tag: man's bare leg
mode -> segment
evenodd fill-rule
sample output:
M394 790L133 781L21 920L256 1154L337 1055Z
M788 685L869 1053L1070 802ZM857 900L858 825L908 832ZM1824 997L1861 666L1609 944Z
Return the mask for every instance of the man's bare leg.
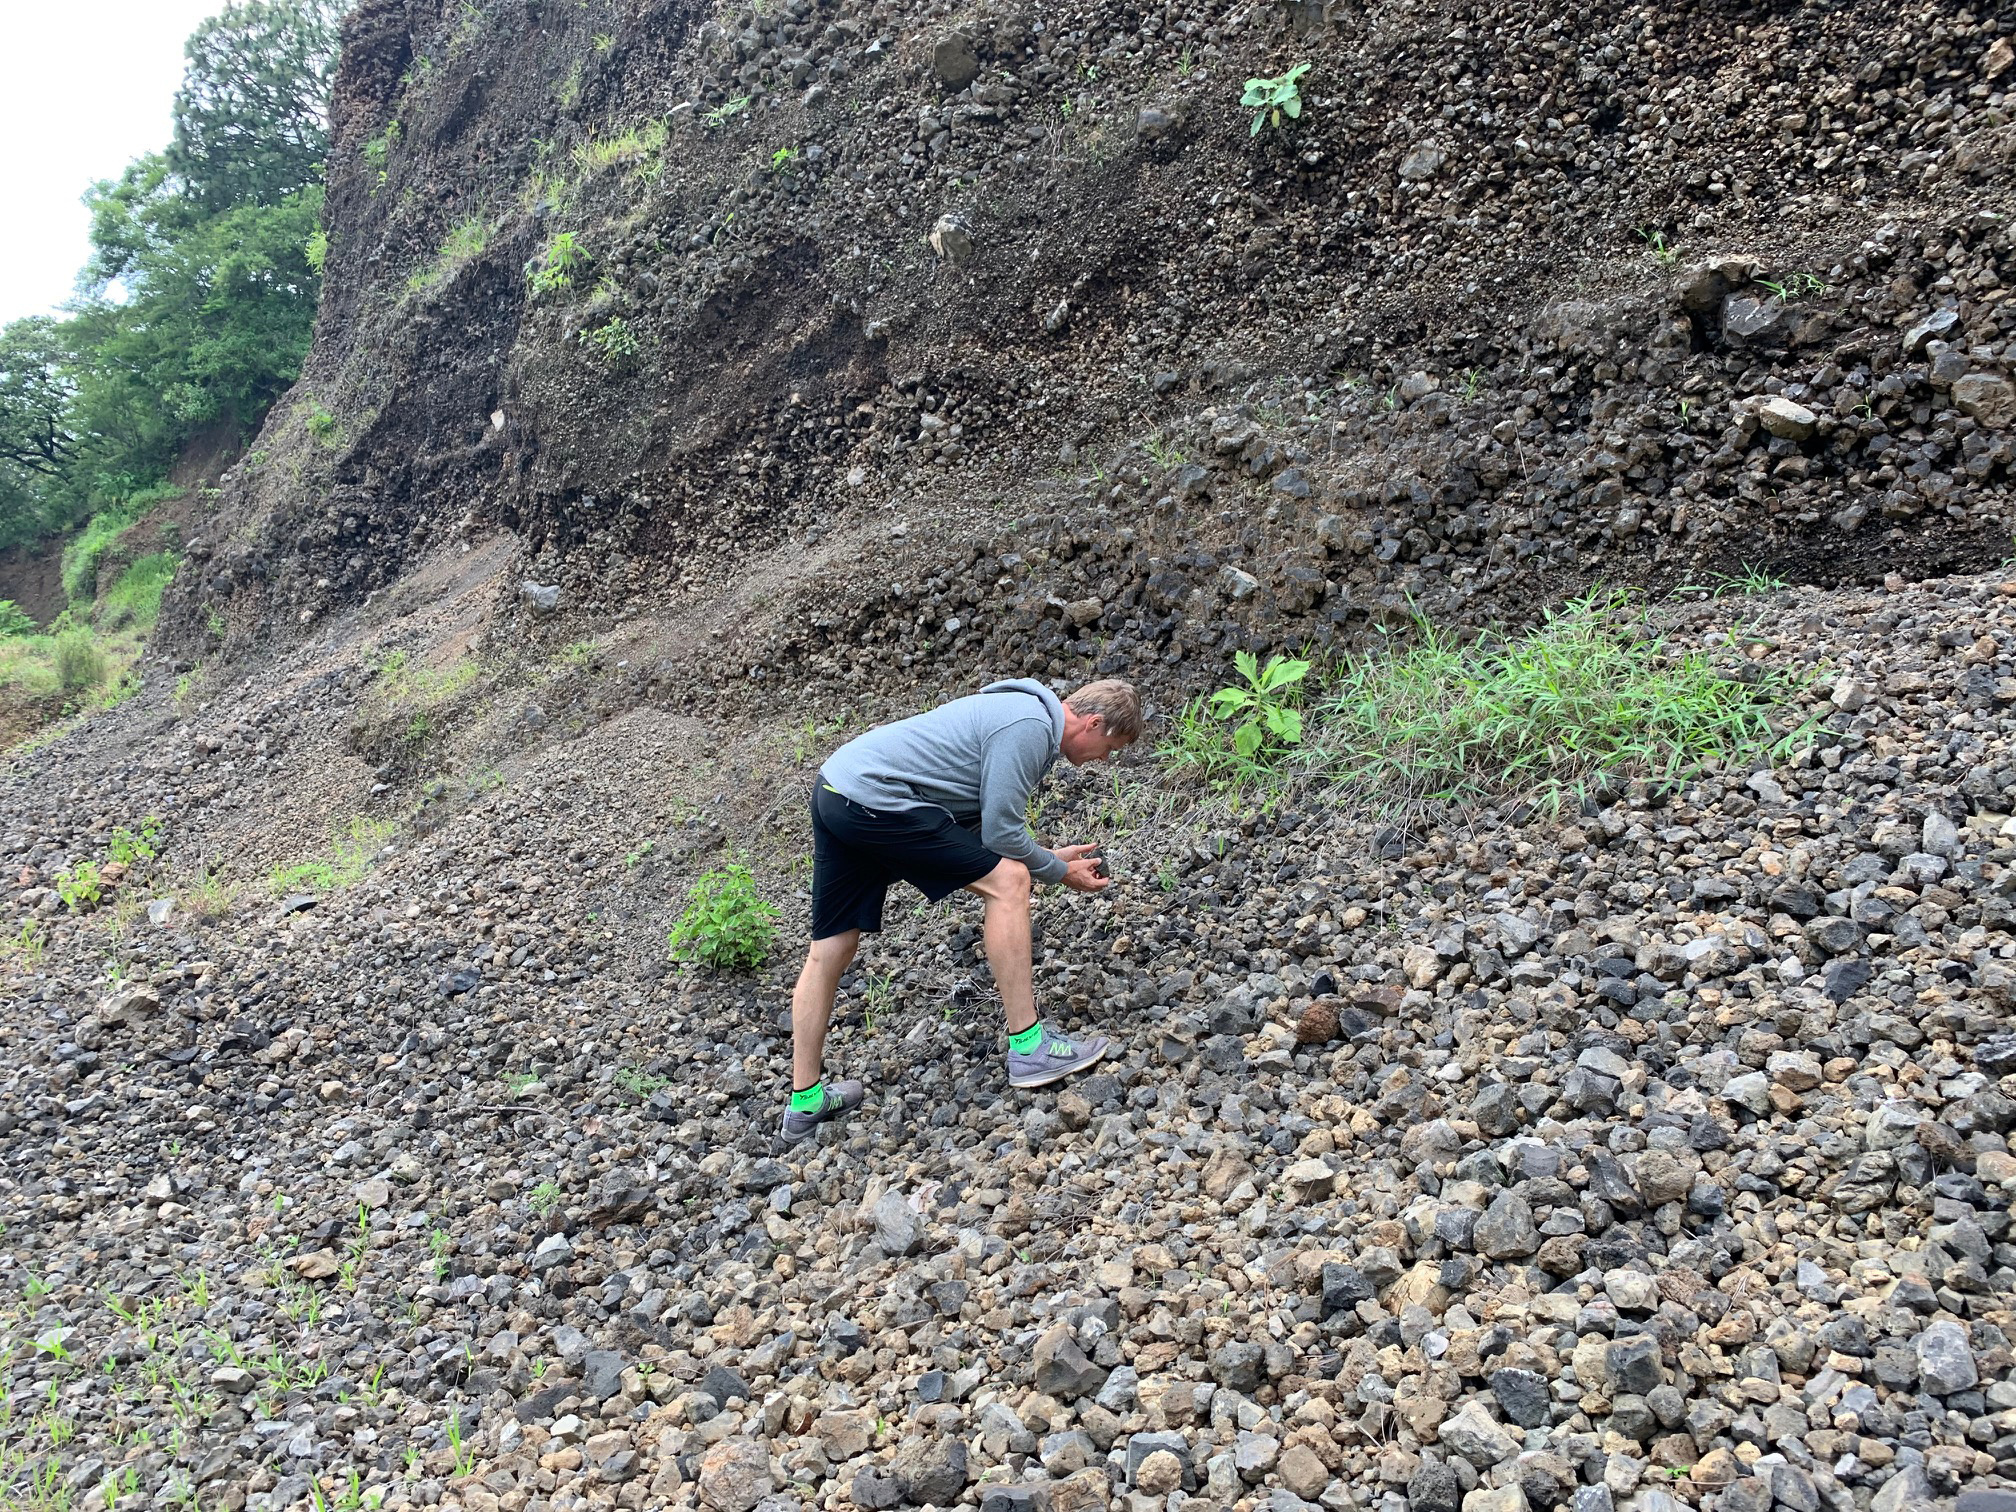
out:
M857 953L860 931L853 930L813 941L794 989L792 1009L794 1089L808 1089L821 1080L824 1046L840 979ZM1025 932L1025 977L1028 945Z
M983 931L985 951L1005 1013L1009 1033L1024 1032L1036 1023L1032 981L1031 882L1026 865L1005 858L987 875L967 887L985 901Z

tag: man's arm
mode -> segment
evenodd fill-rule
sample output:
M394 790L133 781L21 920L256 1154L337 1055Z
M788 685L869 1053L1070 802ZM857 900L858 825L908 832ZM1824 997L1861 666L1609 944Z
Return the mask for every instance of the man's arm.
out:
M1051 752L1052 728L1047 718L1020 720L999 730L987 742L982 756L980 794L982 843L996 854L1025 864L1034 880L1050 883L1062 881L1067 871L1067 861L1036 843L1027 826L1027 803L1042 777Z

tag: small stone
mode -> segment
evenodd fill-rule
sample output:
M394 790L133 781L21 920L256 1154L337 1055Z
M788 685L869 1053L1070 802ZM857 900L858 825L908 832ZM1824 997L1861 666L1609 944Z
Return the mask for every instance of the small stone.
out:
M1505 1429L1491 1418L1480 1401L1472 1398L1442 1423L1439 1432L1440 1442L1451 1452L1459 1455L1481 1470L1487 1470L1518 1453L1519 1445Z
M1276 1470L1284 1485L1293 1493L1306 1499L1315 1499L1328 1485L1331 1477L1328 1469L1314 1452L1303 1444L1294 1444L1281 1455Z
M1813 411L1782 396L1773 395L1767 398L1757 405L1756 412L1760 422L1771 435L1790 440L1804 440L1810 438L1817 428L1818 418Z
M972 39L963 33L953 31L934 43L931 65L933 76L944 90L951 92L963 89L977 77L981 69L981 62Z
M718 1512L750 1512L771 1490L769 1456L766 1444L761 1440L737 1435L723 1439L709 1448L701 1458L698 1477L700 1497L704 1505Z
M1551 1398L1545 1377L1533 1371L1508 1368L1494 1371L1488 1379L1493 1393L1509 1421L1522 1427L1534 1428L1546 1425L1550 1419Z
M1541 1238L1529 1204L1514 1192L1502 1191L1490 1204L1476 1226L1474 1242L1478 1251L1492 1260L1520 1258L1533 1253L1540 1247Z
M1061 1321L1053 1325L1040 1336L1034 1349L1035 1383L1038 1390L1063 1402L1095 1394L1107 1379L1107 1372L1089 1361L1079 1346L1068 1323Z
M877 1244L887 1256L906 1257L916 1253L923 1241L923 1226L920 1215L900 1193L890 1192L884 1194L874 1205L871 1215Z
M521 583L520 592L522 599L537 612L549 613L559 609L561 590L558 585L541 585L528 580Z
M2007 379L1989 373L1970 373L1954 381L1951 391L1955 407L1984 427L1991 429L2006 429L2016 417L2016 388Z
M1179 1488L1183 1478L1183 1464L1174 1453L1164 1450L1156 1450L1142 1460L1134 1476L1135 1488L1152 1496L1165 1496Z
M1605 1348L1604 1361L1609 1377L1620 1393L1643 1395L1664 1382L1664 1373L1658 1340L1651 1335L1637 1334L1615 1340Z
M970 226L964 218L956 214L948 213L939 217L929 235L930 245L938 256L956 265L968 261L974 250L974 242Z
M1447 160L1447 153L1432 144L1416 144L1405 155L1398 166L1398 176L1405 182L1420 182L1432 178L1441 168Z
M1927 1327L1915 1341L1921 1381L1926 1391L1941 1397L1973 1388L1979 1381L1978 1369L1965 1331L1958 1323L1940 1322Z

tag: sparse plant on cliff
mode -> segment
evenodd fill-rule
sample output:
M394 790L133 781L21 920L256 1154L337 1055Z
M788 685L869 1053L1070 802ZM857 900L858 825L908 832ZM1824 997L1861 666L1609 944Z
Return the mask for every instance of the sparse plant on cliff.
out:
M799 148L786 146L776 149L771 156L770 167L772 172L779 172L788 168L800 155Z
M423 292L447 281L458 269L482 255L489 243L493 228L481 215L474 215L459 223L448 232L430 265L412 274L407 281L409 292Z
M775 936L780 911L758 895L752 874L745 864L735 863L704 875L689 888L687 905L667 937L673 960L715 970L749 970L761 965L768 955Z
M710 128L717 128L723 125L730 119L746 110L752 98L747 95L741 95L730 99L704 113L702 117L703 123Z
M1646 244L1649 252L1664 266L1672 266L1678 259L1678 249L1668 242L1663 232L1655 228L1642 228L1636 233Z
M622 317L616 316L598 328L582 330L580 340L597 351L605 363L611 366L619 366L638 355L639 344L633 329Z
M548 244L543 256L535 259L527 268L532 291L536 297L564 292L572 288L577 276L584 271L590 260L572 232L559 232Z
M1249 135L1256 137L1265 126L1282 127L1283 119L1298 120L1303 112L1298 80L1312 68L1310 63L1304 61L1279 76L1268 78L1257 77L1247 79L1240 104L1255 111Z
M377 136L368 140L361 151L367 169L375 175L372 188L373 193L387 183L390 152L402 136L402 127L399 120L395 119L388 123L385 129Z

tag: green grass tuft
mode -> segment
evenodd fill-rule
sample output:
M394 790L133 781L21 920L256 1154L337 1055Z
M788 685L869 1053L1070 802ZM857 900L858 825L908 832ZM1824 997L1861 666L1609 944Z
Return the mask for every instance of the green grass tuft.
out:
M1478 801L1516 793L1555 808L1603 776L1679 779L1709 760L1741 757L1783 744L1772 720L1800 686L1790 673L1767 674L1752 683L1722 673L1704 653L1674 649L1652 630L1633 594L1601 589L1561 607L1524 635L1466 645L1421 619L1411 646L1346 662L1330 679L1330 692L1317 711L1311 757L1320 769L1372 799Z

